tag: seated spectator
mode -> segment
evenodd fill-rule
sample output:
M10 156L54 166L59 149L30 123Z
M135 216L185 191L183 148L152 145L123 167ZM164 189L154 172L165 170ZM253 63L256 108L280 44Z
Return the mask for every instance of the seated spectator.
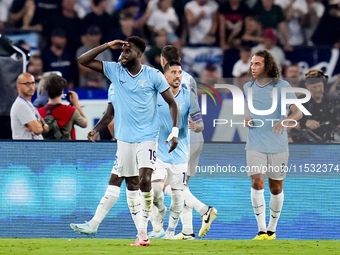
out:
M316 45L324 45L331 46L339 48L340 40L340 1L330 1L330 3L325 3L325 10L323 15L312 37L312 42Z
M8 17L9 7L4 1L0 0L0 33L1 33L5 30L7 22L8 22Z
M43 63L41 57L38 55L32 55L30 58L28 68L28 73L32 74L34 76L35 80L38 83L40 81L41 77L43 74Z
M266 50L270 52L278 63L279 67L281 67L285 64L286 60L284 51L279 47L277 45L279 38L277 35L275 30L271 28L268 28L263 31L263 35L262 35L264 40L263 43L259 44L260 45L253 47L251 50L253 56L257 51L264 50Z
M275 0L275 4L279 5L282 9L286 19L289 37L289 45L294 46L300 46L304 44L305 42L303 27L302 23L304 19L304 16L307 14L308 10L306 0Z
M274 4L274 0L259 0L255 5L252 11L256 16L259 20L262 25L263 29L271 28L279 30L282 37L282 43L284 47L285 50L292 50L292 48L289 44L289 35L286 20L283 12L280 6Z
M86 34L86 29L92 25L95 25L99 27L101 32L102 32L102 38L101 43L107 42L112 40L117 37L112 36L112 30L113 30L115 26L114 25L113 20L109 14L107 12L107 7L110 1L106 0L91 0L90 5L92 12L86 15L82 21L82 35Z
M77 0L62 0L61 6L61 10L52 20L49 16L48 21L44 26L43 34L48 37L51 36L50 32L57 28L62 29L65 33L65 37L67 40L67 47L73 55L74 58L75 52L81 44L80 40L81 30L81 21L76 11L76 6Z
M251 49L247 46L243 46L245 47L241 47L240 52L240 58L234 65L232 72L232 74L234 78L238 78L242 76L244 73L248 73L249 71L250 63L252 54L251 53Z
M324 93L324 90L328 83L328 78L320 69L310 69L305 75L305 85L311 94L311 99L302 105L312 114L310 115L304 115L299 121L297 126L290 130L290 137L292 141L297 142L340 142L339 138L340 124L340 100L328 100Z
M217 64L210 62L209 61L206 65L204 70L200 77L200 83L206 84L212 86L216 85L214 84L219 84L224 83L224 81L221 75L221 71Z
M47 109L50 109L51 114L58 123L61 132L64 138L70 140L76 140L74 125L77 125L83 128L87 127L87 119L79 103L79 99L77 93L73 91L70 91L69 101L71 105L67 106L61 103L64 91L67 87L67 81L63 78L55 74L50 74L46 79L44 85L44 89L48 95L49 100L47 105L38 109L40 114L44 119L47 115Z
M99 88L108 89L108 81L106 77L101 73L95 72L88 68L82 65L78 64L79 78L79 87L89 87L89 82L87 78L90 77L94 81L98 81ZM81 46L76 53L76 58L77 58L84 53L100 45L101 43L102 34L98 26L93 25L88 27L84 40L85 45ZM104 51L98 55L96 59L102 61L112 61L112 55L110 51ZM91 73L97 73L95 75Z
M160 60L160 57L162 48L166 46L167 44L168 39L166 30L165 29L161 29L161 30L155 32L154 39L154 44L152 45L151 46L149 50L145 52L145 54L148 60L149 64L161 71L163 71Z
M232 44L232 46L236 48L243 47L241 46L246 46L253 47L263 42L262 33L262 27L260 23L255 16L246 16L244 20L244 27L239 35L236 35L235 38L230 37Z
M303 88L304 86L303 82L301 78L301 70L298 64L293 64L286 67L285 68L283 73L283 77L286 81L290 82L288 83L293 87L301 87Z
M169 42L179 49L183 48L182 47L179 38L175 33L176 29L179 25L179 20L177 15L173 7L172 6L173 0L159 0L157 7L155 10L153 10L149 18L146 23L150 30L150 31L154 32L161 29L165 29L168 33L168 38Z
M43 61L43 71L46 72L55 71L59 71L62 75L69 83L70 88L74 86L75 76L77 74L77 70L74 56L66 46L67 43L66 34L64 30L58 28L51 31L51 45L47 48L42 49L41 53L41 57Z
M220 26L219 30L220 44L221 48L225 50L236 47L233 40L239 36L244 25L244 21L245 17L249 15L250 13L248 6L244 2L240 0L231 0L229 1L221 2L218 9L219 15L219 20Z
M218 5L215 1L207 0L192 0L185 5L185 13L186 21L188 25L188 31L189 35L188 40L190 45L203 44L210 45L215 43L216 39L216 33L218 25L218 17L217 13Z
M323 15L325 8L323 4L316 0L306 0L307 4L307 8L308 10L306 15L304 15L302 23L306 40L306 42L308 46L312 46L313 44L311 40L311 38L320 21L320 20Z

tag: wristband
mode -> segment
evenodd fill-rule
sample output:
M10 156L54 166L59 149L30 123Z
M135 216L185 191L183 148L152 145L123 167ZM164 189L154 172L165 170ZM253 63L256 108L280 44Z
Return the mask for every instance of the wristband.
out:
M174 137L176 137L177 138L179 133L179 129L178 127L174 127L173 126L172 131L169 135L166 141L168 142Z

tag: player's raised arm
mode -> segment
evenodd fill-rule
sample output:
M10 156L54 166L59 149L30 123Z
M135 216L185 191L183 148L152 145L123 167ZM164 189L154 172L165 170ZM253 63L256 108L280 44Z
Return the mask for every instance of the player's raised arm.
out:
M170 140L172 142L169 151L169 153L174 150L177 146L178 142L178 138L179 128L178 130L179 122L179 113L176 101L175 100L173 94L170 89L168 89L161 93L161 94L164 99L169 105L170 113L172 118L173 124L172 132L170 134L166 142L167 144Z
M88 140L94 142L95 142L94 137L95 134L100 131L107 126L108 126L114 117L114 109L112 104L110 102L107 106L107 108L104 114L101 118L93 128L88 134Z
M115 40L101 45L90 50L81 55L78 59L78 63L93 70L98 72L103 73L103 66L101 61L95 59L100 53L110 48L114 50L117 49L121 49L124 44L128 45L128 42L127 42L120 40Z

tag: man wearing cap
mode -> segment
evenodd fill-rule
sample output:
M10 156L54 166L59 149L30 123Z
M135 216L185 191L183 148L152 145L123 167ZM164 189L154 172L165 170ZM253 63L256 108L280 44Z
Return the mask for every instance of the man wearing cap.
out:
M84 53L100 45L101 37L102 39L102 34L100 28L95 25L91 25L87 30L84 39L84 44L77 50L76 54L76 58L77 58ZM93 81L94 76L99 84L99 88L107 89L108 85L108 81L104 75L100 73L94 71L78 63L79 79L79 87L88 87L89 85L88 79L90 76ZM112 61L112 56L111 51L105 51L101 53L96 57L97 60L102 61L106 60L108 61Z
M279 42L279 38L275 29L271 28L266 28L263 32L262 36L264 39L263 43L256 46L251 49L252 55L253 55L257 52L262 50L266 50L270 52L272 54L276 61L280 68L281 66L285 64L285 54L283 50L279 47L277 45L278 40Z

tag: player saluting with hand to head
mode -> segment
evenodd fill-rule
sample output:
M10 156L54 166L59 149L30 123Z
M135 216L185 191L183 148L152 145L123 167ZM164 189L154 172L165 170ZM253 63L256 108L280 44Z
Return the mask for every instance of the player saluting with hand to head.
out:
M291 87L288 82L280 79L280 71L273 57L269 52L264 50L256 52L251 61L250 71L252 75L253 80L244 85L244 91L248 102L248 90L252 90L253 104L254 108L258 110L266 110L271 108L274 93L278 94L277 106L275 111L268 115L260 115L251 113L251 116L245 118L245 122L249 129L246 146L247 164L249 168L248 176L252 178L251 198L253 208L258 225L258 234L253 240L272 240L277 238L275 233L277 224L281 211L284 197L283 192L283 180L286 175L284 170L287 165L289 153L288 150L288 139L287 130L282 124L283 118L288 124L288 119L292 119L296 121L302 117L302 114L296 105L292 104L289 107L292 113L287 117L281 115L281 89ZM267 175L271 195L270 206L270 219L268 229L266 226L264 190L265 175ZM296 99L295 93L287 93L286 97L290 99ZM272 127L272 122L265 121L266 119L279 120ZM273 91L276 87L277 92Z
M112 170L107 190L90 222L83 224L70 224L75 231L92 236L96 233L99 225L119 197L121 183L125 177L127 189L127 200L131 214L138 232L136 243L131 245L137 246L150 244L147 234L147 228L153 197L151 186L151 176L155 166L159 128L157 109L157 94L160 93L169 106L172 122L172 131L166 142L171 142L170 152L176 148L178 141L179 114L176 102L167 82L161 72L153 68L142 65L140 59L146 47L144 40L133 35L125 41L115 40L97 47L85 53L78 58L79 63L93 70L104 74L112 82L108 94L108 104L106 112L89 134L89 140L93 140L93 135L106 126L115 117L115 136L117 140L117 147L116 160ZM119 63L94 60L97 55L110 48L122 50ZM142 194L139 199L139 188Z

